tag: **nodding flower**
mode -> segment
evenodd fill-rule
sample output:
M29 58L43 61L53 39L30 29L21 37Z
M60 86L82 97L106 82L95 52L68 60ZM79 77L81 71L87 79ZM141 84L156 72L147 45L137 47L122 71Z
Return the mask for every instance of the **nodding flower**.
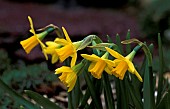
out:
M111 71L110 71L113 65L114 67L115 63L113 61L109 60L108 59L109 53L107 52L101 57L99 57L94 54L90 55L85 54L81 54L82 57L90 61L91 61L91 63L88 69L89 73L90 71L91 73L95 78L100 79L103 71L105 71L109 74L111 74Z
M120 79L123 80L125 74L127 70L131 73L136 75L139 80L139 81L143 82L142 78L141 77L135 68L132 62L133 59L136 53L136 51L142 46L136 46L132 52L128 55L125 57L120 54L117 52L107 47L105 47L108 52L114 57L116 58L114 61L114 62L116 66L116 67L111 70L113 71L111 71L113 75L114 75Z
M41 42L45 37L48 33L52 32L55 28L50 28L52 27L48 28L47 28L42 32L38 34L36 34L33 26L33 22L30 16L28 16L28 19L30 23L30 28L31 26L30 32L33 33L33 36L29 37L29 38L22 41L20 41L20 43L24 49L27 54L29 54L32 49L40 43L41 47L43 47L45 46L41 44L44 44Z

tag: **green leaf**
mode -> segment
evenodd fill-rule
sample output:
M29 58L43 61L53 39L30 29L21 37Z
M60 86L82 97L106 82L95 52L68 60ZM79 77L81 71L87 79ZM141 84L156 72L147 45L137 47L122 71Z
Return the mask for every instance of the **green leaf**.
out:
M149 64L148 61L150 61L147 57L147 62L145 67L144 80L144 84L143 88L144 88L143 94L144 102L144 109L155 109L155 105L154 92L153 76L152 66L148 65ZM150 48L149 52L150 51L151 51L153 50L150 50L154 48ZM153 46L149 46L151 47Z
M73 90L72 91L72 98L73 100L72 101L74 109L77 109L80 101L81 101L82 96L82 92L80 88L80 81L78 76L77 81L75 85Z
M35 105L31 102L22 97L22 96L9 87L0 79L0 86L1 86L0 90L2 90L9 94L14 100L15 98L15 102L16 101L24 106L29 109L40 109L40 107L39 107L36 105Z
M130 95L132 100L134 104L134 107L137 109L143 109L143 105L142 107L143 104L140 96L137 91L138 91L140 90L136 90L136 87L132 85L129 81L124 82L127 84L125 85L129 87L126 87L129 89Z
M87 70L86 70L88 66L88 62L86 60L85 69L84 67L85 72L83 72L85 79L86 82L90 91L90 92L92 99L93 100L95 105L97 109L102 109L102 105L100 100L100 96L97 96L97 92L96 94L97 91L91 79L90 80L90 76Z
M161 101L160 100L162 95L163 83L163 65L164 67L163 58L163 53L162 46L161 37L159 33L158 36L158 44L159 50L158 48L159 52L159 77L158 81L159 79L158 84L158 92L156 105L157 104Z
M90 92L89 88L87 88L85 94L84 94L80 104L79 107L80 109L84 109L87 104L88 106L87 101L90 97Z
M49 100L50 99L45 98L41 95L37 93L30 90L25 90L26 95L27 95L32 99L38 103L40 105L44 107L42 108L49 109L63 109L57 105Z
M110 82L108 76L109 75L104 72L103 73L103 77L102 75L103 82L104 90L105 91L104 96L106 99L105 103L107 104L108 108L106 109L115 109L114 105L115 107L114 100L111 87Z
M118 47L118 52L122 54L123 55L124 55L123 46L122 48L121 40L119 34L116 34L116 43Z

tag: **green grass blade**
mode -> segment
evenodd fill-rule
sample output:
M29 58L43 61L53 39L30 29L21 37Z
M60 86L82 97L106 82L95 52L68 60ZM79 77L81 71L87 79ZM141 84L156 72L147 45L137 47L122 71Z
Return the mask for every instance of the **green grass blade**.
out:
M127 109L128 107L129 100L127 96L128 96L128 92L127 94L128 90L127 92L128 89L126 89L125 82L125 77L124 80L119 80L120 82L120 92L121 96L120 94L121 100L121 109Z
M68 98L68 109L73 109L72 96L72 90L71 92L67 92Z
M44 109L63 109L57 105L49 100L50 99L45 98L41 95L37 93L30 90L25 90L25 93L32 99L36 101L39 105L43 106Z
M157 102L155 103L158 104L159 103L162 95L163 83L163 65L164 67L163 62L163 53L162 46L161 37L159 33L158 35L158 45L159 49L158 47L159 51L159 75L158 88Z
M82 92L80 88L80 84L79 77L77 79L77 83L76 81L75 87L72 91L72 96L73 100L72 101L74 109L77 109L80 101L81 101L82 96Z
M110 82L108 76L109 75L104 72L102 77L103 81L103 84L105 93L104 93L107 101L105 103L107 104L108 108L106 109L115 109L114 105L115 107L114 100L111 87Z
M86 72L83 72L85 79L86 82L90 91L91 96L94 103L97 109L102 109L102 105L100 100L100 96L97 96L97 92L96 94L97 91L91 79L90 80L90 76L88 72L89 71L84 71ZM84 70L85 68L87 70L88 65L86 62Z
M119 34L117 34L116 37L116 43L119 49L119 51L117 52L119 52L123 55L124 55L123 48L121 42L121 40Z
M89 88L87 88L85 94L83 96L81 103L79 107L80 109L84 109L87 104L88 99L90 98L90 92Z
M143 109L143 105L142 107L143 104L141 98L140 96L139 98L140 94L139 96L137 91L140 91L135 88L137 87L135 87L128 81L127 81L125 82L128 89L129 89L129 94L130 92L131 99L134 105L135 109Z
M170 109L170 91L166 92L165 92L162 97L158 105L157 104L157 109Z
M147 65L150 63L148 63L149 59L147 57L147 62L145 67L144 80L144 87L143 85L144 89L143 93L144 99L144 109L155 109L155 105L154 92L153 76L152 66ZM153 49L154 48L150 48L150 49L151 52L152 50L151 49ZM150 47L152 47L151 45Z
M0 88L1 86L0 90L4 91L10 95L13 99L24 106L29 109L41 109L39 107L35 105L31 102L22 97L21 95L16 92L8 86L0 79Z

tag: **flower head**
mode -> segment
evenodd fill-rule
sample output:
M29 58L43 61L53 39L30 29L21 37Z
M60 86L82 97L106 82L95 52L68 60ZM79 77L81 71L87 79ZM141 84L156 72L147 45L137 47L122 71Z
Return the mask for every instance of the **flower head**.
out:
M143 81L141 77L135 68L132 62L133 58L136 53L137 52L133 50L129 55L125 57L120 54L117 52L107 47L106 48L106 49L112 56L116 58L114 61L116 66L116 67L111 70L113 71L111 71L113 75L114 75L120 79L122 80L123 79L125 74L127 70L133 74L135 74L141 82Z
M56 69L55 72L56 70L55 74L59 74L62 73L60 77L59 78L61 81L62 82L68 87L68 92L69 92L74 88L77 78L77 74L83 65L81 62L80 64L78 64L72 67L63 66L59 68Z
M91 73L95 78L100 79L103 71L105 70L108 74L111 74L111 71L110 71L113 65L114 67L115 63L112 61L107 59L108 57L108 52L107 52L101 57L99 57L94 54L90 55L85 54L81 54L82 57L90 61L91 61L91 63L88 69L89 73L90 71Z
M46 44L47 46L44 50L45 53L48 54L52 55L52 58L51 63L53 64L58 61L59 57L56 51L57 48L58 50L61 46L61 45L56 43L52 41L47 41Z
M25 40L21 41L20 42L20 43L28 55L32 49L40 43L41 43L41 47L44 47L44 44L43 46L41 40L44 39L45 36L50 32L54 30L53 28L48 29L50 28L47 29L49 30L46 30L38 34L36 34L34 29L32 20L30 16L28 16L28 17L30 24L30 28L31 26L30 32L33 33L33 34L34 35L29 38Z
M57 38L56 38L54 42L56 42L56 43L61 45L64 46L58 49L56 49L56 51L58 55L61 62L63 62L66 58L71 57L72 57L71 63L71 67L73 67L75 65L77 57L77 49L80 45L81 41L74 43L73 44L69 37L67 32L64 27L62 27L64 34L66 38L66 41L65 39Z

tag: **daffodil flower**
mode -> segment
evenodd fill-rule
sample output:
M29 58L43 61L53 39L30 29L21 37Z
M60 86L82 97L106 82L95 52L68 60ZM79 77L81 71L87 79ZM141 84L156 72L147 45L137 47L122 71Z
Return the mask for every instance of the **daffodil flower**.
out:
M30 32L33 33L33 34L34 35L29 38L25 40L21 41L20 42L20 43L28 55L32 49L40 43L41 43L41 48L42 47L44 47L44 45L42 45L43 43L41 41L48 33L54 30L55 29L51 28L42 32L38 34L36 34L34 29L32 20L30 16L28 16L28 17L30 24L30 28L31 26Z
M64 66L61 67L56 69L55 72L55 74L61 74L61 76L59 78L65 85L66 86L68 87L68 92L70 92L74 87L77 80L77 77L80 70L83 66L83 63L80 63L72 67Z
M123 80L125 74L127 70L133 74L135 74L140 81L143 82L142 78L141 77L135 68L132 62L133 59L135 54L136 54L136 51L134 50L128 55L125 57L120 54L117 52L107 47L105 47L106 49L112 56L116 58L114 61L114 62L116 66L117 67L113 68L111 72L113 72L111 73L117 77L119 77L119 79Z
M73 67L75 65L77 57L77 49L80 45L82 42L83 41L79 41L74 43L73 44L69 37L67 32L64 27L62 27L64 34L66 38L66 41L65 39L57 38L56 38L54 42L63 46L64 47L59 48L61 49L56 49L56 51L58 55L61 62L62 62L67 58L70 56L72 57L71 63L71 67Z
M103 71L105 71L109 74L111 74L111 71L110 71L115 64L113 61L109 60L108 61L108 57L109 53L107 52L101 57L99 57L94 54L90 55L85 54L81 54L82 57L90 61L91 61L91 63L88 69L89 73L90 71L91 73L95 78L100 79Z
M46 54L50 54L52 57L51 63L53 64L57 62L59 58L58 53L57 55L56 49L58 49L62 46L61 45L56 43L52 41L47 41L46 44L47 46L44 50L44 51Z

